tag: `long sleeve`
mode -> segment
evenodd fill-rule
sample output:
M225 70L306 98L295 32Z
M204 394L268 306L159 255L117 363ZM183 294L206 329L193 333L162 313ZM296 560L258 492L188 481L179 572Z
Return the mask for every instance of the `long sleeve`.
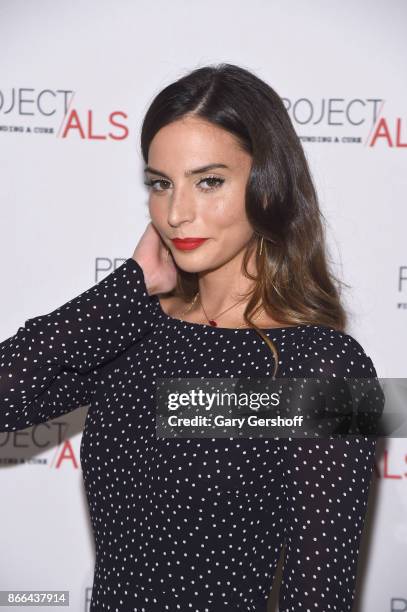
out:
M47 314L28 319L16 334L0 343L0 432L15 431L49 420L90 402L100 367L111 360L151 330L156 316L157 301L148 295L142 268L133 258L128 258L118 268L92 287L60 307Z
M279 597L279 612L328 612L351 612L353 603L360 543L363 530L374 463L377 438L360 435L350 438L290 439L284 440L286 506L285 554L282 580ZM322 355L317 354L306 361L302 367L301 376L308 377L324 376L328 377L377 378L372 361L352 337L343 334L339 342L343 346L333 346Z

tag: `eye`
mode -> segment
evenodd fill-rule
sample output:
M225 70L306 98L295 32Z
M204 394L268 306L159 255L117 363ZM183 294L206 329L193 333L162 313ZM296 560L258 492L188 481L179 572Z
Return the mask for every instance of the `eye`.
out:
M213 176L209 176L201 179L198 183L200 190L206 192L211 191L218 188L223 184L225 179ZM144 182L145 185L152 188L152 191L158 192L162 192L168 189L170 182L165 179L151 179ZM200 186L205 182L208 186L204 188ZM161 188L158 187L161 186Z
M211 187L202 189L201 187L199 188L203 191L211 191L218 188L219 187L224 183L224 179L217 177L211 176L203 178L199 181L198 185L201 185L201 183L209 183Z
M157 184L167 183L165 184L169 185L169 183L170 182L164 179L155 179L153 180L146 180L144 183L146 186L151 187L153 191L164 191L161 189L157 189L155 188Z

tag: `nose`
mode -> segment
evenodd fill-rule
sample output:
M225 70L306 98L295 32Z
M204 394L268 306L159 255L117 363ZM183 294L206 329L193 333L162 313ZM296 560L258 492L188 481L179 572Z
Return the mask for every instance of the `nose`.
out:
M170 202L168 214L168 223L172 226L177 226L185 222L191 222L195 216L195 207L193 197L187 186L183 187L179 186L174 188L172 194L170 197Z

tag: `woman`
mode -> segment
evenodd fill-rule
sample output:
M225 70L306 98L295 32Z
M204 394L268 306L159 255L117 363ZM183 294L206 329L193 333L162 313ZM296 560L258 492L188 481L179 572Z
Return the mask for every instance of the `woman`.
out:
M322 217L304 153L281 99L272 88L250 72L235 65L223 64L196 69L158 93L144 119L141 137L151 220L131 257L99 283L49 314L27 320L14 336L2 342L0 351L1 431L19 430L90 403L81 444L81 461L96 546L96 558L91 610L143 611L188 610L218 612L222 609L264 612L282 545L286 547L279 600L280 612L313 610L346 612L352 609L358 555L377 440L361 436L351 439L157 438L155 427L155 378L314 377L376 377L373 363L356 340L345 332L346 315L339 298L338 283L328 269Z

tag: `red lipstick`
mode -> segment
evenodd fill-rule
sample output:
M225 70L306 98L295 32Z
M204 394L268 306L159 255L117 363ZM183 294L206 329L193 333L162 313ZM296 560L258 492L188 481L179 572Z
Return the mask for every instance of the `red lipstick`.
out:
M192 237L190 238L186 238L182 239L178 238L172 239L172 242L177 249L184 250L191 250L196 248L202 244L207 238L198 238Z

